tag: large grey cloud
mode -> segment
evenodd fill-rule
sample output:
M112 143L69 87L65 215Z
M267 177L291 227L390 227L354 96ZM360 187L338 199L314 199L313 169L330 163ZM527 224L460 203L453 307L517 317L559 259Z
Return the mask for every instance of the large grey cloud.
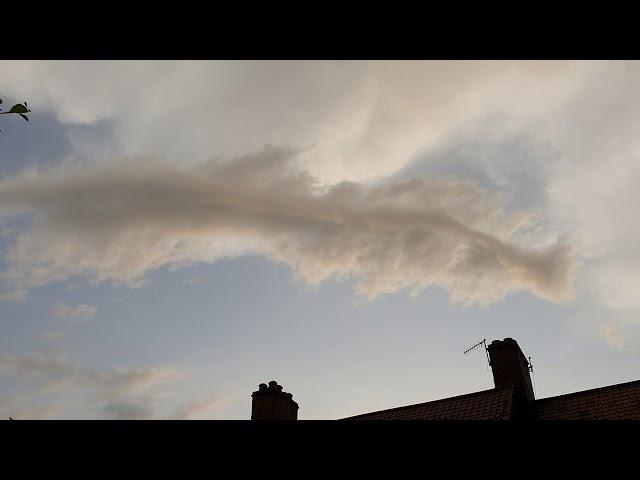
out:
M104 126L109 139L71 138L75 152L96 163L110 163L114 152L139 155L158 154L175 163L199 164L213 153L232 158L243 152L256 151L266 143L310 147L302 157L309 172L335 185L344 179L356 181L396 173L422 152L426 157L451 142L480 139L487 144L503 145L505 140L522 136L552 154L542 162L534 161L523 173L521 161L504 151L492 152L488 162L479 159L474 151L467 162L495 179L522 180L518 198L543 199L547 204L541 215L550 232L572 231L577 254L585 260L579 287L615 312L640 309L637 244L640 233L637 212L628 206L640 201L637 195L639 149L636 120L640 111L640 97L637 92L640 67L639 62L321 62L4 62L0 89L17 100L27 99L39 109L50 109L61 122ZM22 299L25 291L13 290L8 298ZM450 172L460 171L452 164ZM536 182L526 181L531 174Z
M536 212L524 210L506 212L502 195L485 191L472 182L446 178L416 178L372 184L345 181L334 184L320 183L296 163L296 151L268 146L265 150L230 161L213 160L187 169L149 159L131 158L106 167L65 166L44 171L32 171L0 181L0 214L7 216L28 213L34 215L30 230L20 234L7 255L9 267L2 275L18 292L77 274L88 275L96 281L110 280L136 286L148 271L163 266L178 266L195 262L211 262L223 256L255 251L290 266L301 279L315 285L332 276L356 278L358 291L370 298L382 293L407 289L415 293L432 284L446 288L454 301L466 303L492 303L512 291L527 290L543 298L559 301L568 296L574 264L570 242L535 235Z
M158 154L180 161L201 162L214 153L232 157L261 148L265 143L316 147L306 159L313 173L333 182L347 178L355 180L392 173L409 161L419 149L437 145L453 129L477 130L477 122L501 120L496 130L511 131L542 124L583 92L583 87L603 69L601 64L580 62L443 61L439 62L349 61L200 62L192 61L87 62L21 62L2 62L1 90L19 100L28 99L33 109L51 109L61 121L74 124L96 124L107 121L112 127L114 145L72 137L74 149L97 161L107 161L112 150L135 155Z

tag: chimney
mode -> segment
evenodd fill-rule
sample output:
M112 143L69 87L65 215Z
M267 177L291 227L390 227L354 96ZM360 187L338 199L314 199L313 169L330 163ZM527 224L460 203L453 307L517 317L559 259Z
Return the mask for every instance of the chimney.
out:
M292 393L287 393L283 391L283 387L275 381L270 381L268 387L265 383L260 384L258 391L252 392L252 405L251 420L297 420L298 405L293 399Z
M531 411L535 399L529 372L529 363L515 340L511 338L505 338L503 341L495 340L487 347L490 359L490 363L493 375L495 388L499 388L514 384L519 393L526 401L527 410Z

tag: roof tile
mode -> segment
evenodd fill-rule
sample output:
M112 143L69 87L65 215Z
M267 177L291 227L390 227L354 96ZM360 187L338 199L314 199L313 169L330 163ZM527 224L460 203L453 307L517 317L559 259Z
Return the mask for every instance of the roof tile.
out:
M640 420L640 380L559 396L536 400L537 418L541 420L567 420L572 419L595 420Z
M489 390L423 403L373 412L346 418L345 420L507 420L511 419L514 390L513 385L502 388Z

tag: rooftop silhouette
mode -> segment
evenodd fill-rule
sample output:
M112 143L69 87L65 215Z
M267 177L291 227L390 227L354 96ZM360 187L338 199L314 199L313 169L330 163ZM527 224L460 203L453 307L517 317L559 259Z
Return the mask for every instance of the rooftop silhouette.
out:
M458 396L430 401L351 416L341 420L533 420L537 421L554 420L640 420L640 380L613 385L536 400L530 376L531 365L514 339L506 338L502 340L493 340L487 348L495 388ZM258 391L253 393L252 420L297 420L298 404L294 402L290 393L285 393L277 382L271 381L269 385L261 384Z

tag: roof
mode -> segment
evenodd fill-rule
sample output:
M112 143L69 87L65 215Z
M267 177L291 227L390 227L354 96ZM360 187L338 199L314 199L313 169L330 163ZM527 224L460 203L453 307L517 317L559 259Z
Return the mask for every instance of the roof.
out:
M547 398L535 401L538 420L640 420L640 380Z
M423 403L377 411L346 418L343 420L508 420L512 418L512 407L514 403L514 386L510 385L503 388L487 390Z

